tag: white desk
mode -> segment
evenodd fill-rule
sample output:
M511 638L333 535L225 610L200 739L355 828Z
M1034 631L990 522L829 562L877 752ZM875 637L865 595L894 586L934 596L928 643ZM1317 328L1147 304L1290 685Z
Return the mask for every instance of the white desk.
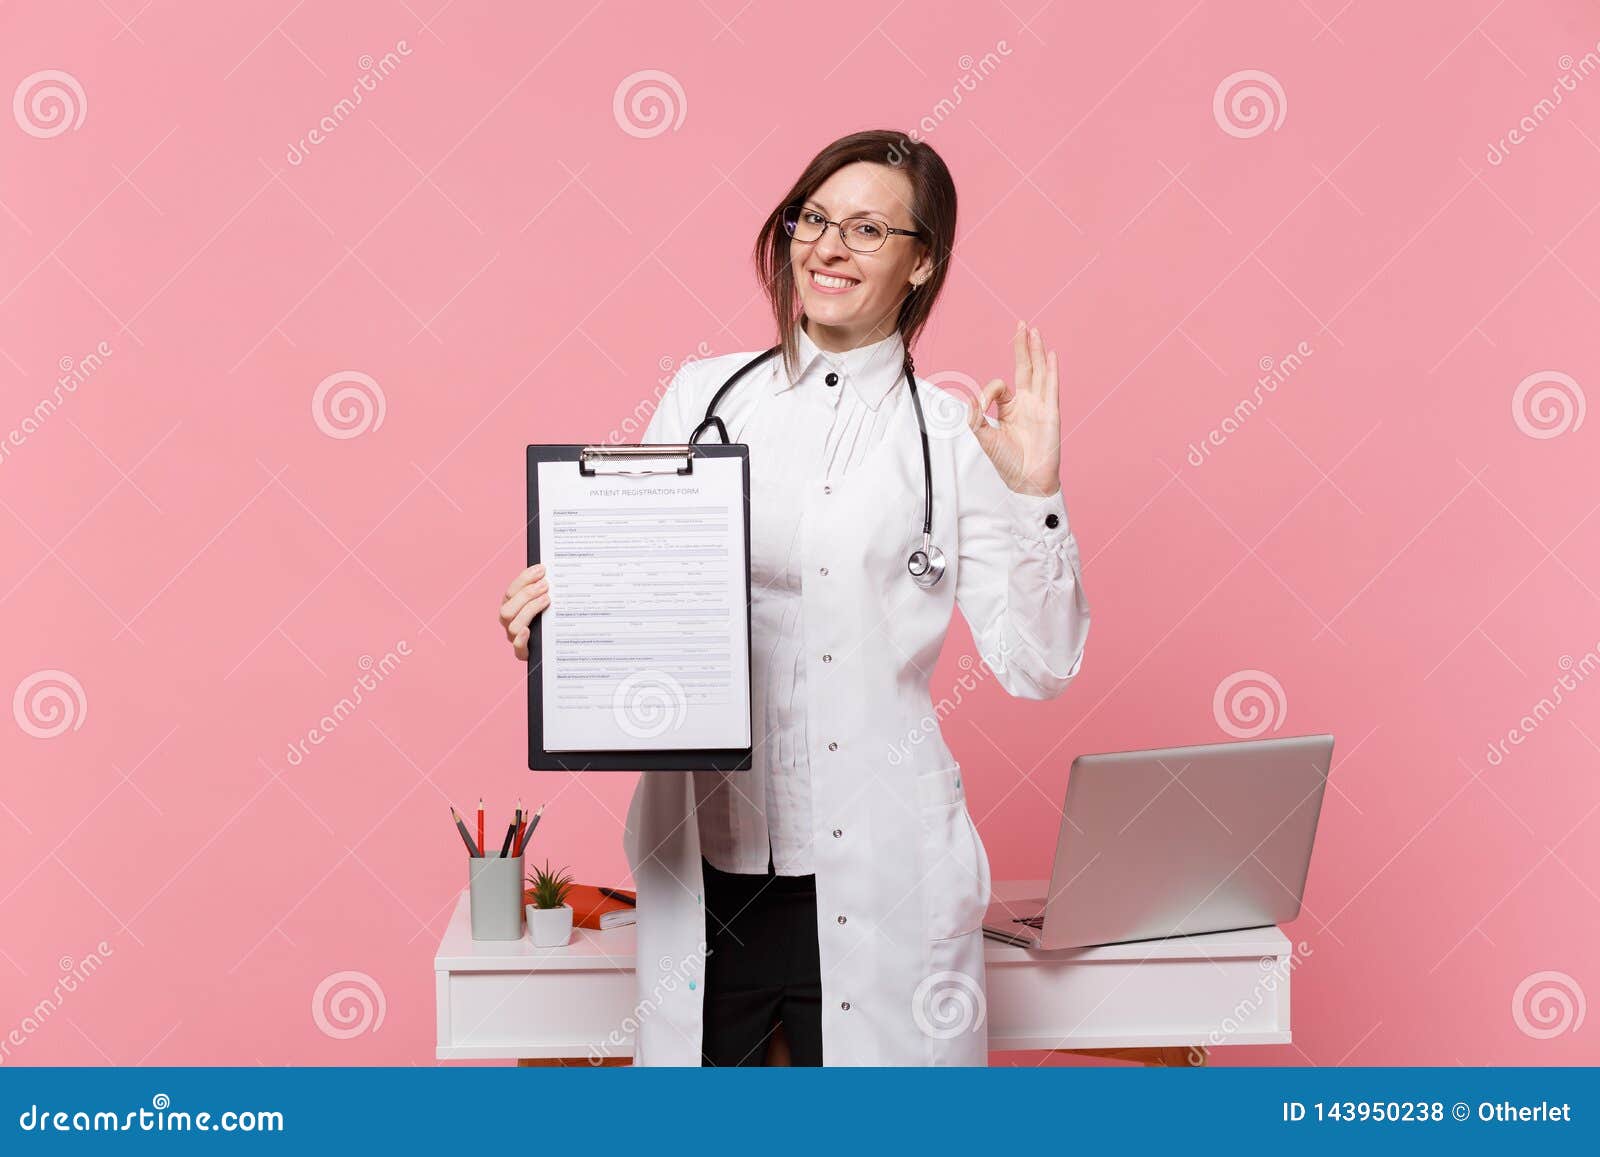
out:
M1202 1063L1190 1048L1220 1044L1284 1044L1290 1041L1291 942L1276 927L1047 953L986 940L987 1014L990 1051L1051 1050L1089 1051L1152 1063ZM462 893L436 954L437 1057L442 1060L504 1058L624 1058L632 1055L632 1037L618 1032L634 1007L634 929L575 930L571 944L557 949L534 948L530 941L476 942L470 938L467 895ZM1003 900L1044 894L1045 881L1013 881L994 884L994 895Z

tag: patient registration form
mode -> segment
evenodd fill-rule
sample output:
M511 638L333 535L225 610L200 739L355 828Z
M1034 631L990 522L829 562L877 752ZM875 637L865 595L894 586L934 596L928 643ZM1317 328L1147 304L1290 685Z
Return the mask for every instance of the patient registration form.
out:
M739 748L751 746L747 593L749 576L741 460L730 457L694 457L691 473L677 474L682 457L637 462L638 468L660 467L651 473L583 475L574 460L538 463L538 542L549 578L551 604L541 615L541 646L536 656L543 690L544 748L550 751L618 751Z

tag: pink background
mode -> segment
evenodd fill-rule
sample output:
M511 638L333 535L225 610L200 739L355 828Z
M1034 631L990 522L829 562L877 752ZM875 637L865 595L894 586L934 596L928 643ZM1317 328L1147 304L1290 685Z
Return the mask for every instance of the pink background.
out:
M0 115L0 439L20 428L61 372L106 342L112 355L0 460L0 701L40 671L66 671L83 690L61 735L24 709L0 721L0 1038L53 990L60 967L108 943L113 955L7 1063L431 1063L434 947L465 874L446 804L550 802L535 848L593 881L618 880L630 775L532 775L524 769L523 676L492 619L524 552L522 445L601 439L650 403L685 356L760 348L772 334L747 261L757 223L816 148L849 130L927 124L961 191L959 255L918 366L985 379L1006 372L1014 319L1033 319L1063 354L1064 476L1095 618L1082 676L1058 701L1016 702L988 683L945 722L998 878L1045 875L1068 767L1075 754L1229 738L1213 695L1235 672L1264 671L1283 689L1268 735L1334 731L1338 749L1303 917L1288 931L1312 949L1295 974L1295 1046L1222 1051L1217 1063L1568 1063L1600 1060L1600 1024L1570 1016L1547 1038L1517 987L1550 970L1570 1002L1600 991L1600 687L1584 682L1496 766L1486 752L1600 641L1600 528L1592 479L1600 421L1513 407L1519 382L1558 373L1573 406L1600 380L1600 75L1586 76L1496 165L1487 154L1600 38L1600 17L1588 3L1351 3L947 4L810 3L807 32L782 5L621 3L581 6L458 3L192 4L106 0L0 10L0 96L47 68L69 72L85 94L82 124L58 134ZM384 997L383 1022L345 1040L318 1029L312 993L338 971L364 972ZM371 375L385 399L382 425L331 438L312 413L317 384L345 370ZM295 767L286 754L375 659L405 640L411 652L346 723ZM627 76L651 68L672 75L681 125L625 131L612 99ZM1260 133L1213 112L1218 85L1249 68L1277 81L1282 122ZM1185 457L1300 342L1312 353L1200 467ZM287 153L400 40L410 52L299 165ZM932 684L952 690L971 640L957 622Z

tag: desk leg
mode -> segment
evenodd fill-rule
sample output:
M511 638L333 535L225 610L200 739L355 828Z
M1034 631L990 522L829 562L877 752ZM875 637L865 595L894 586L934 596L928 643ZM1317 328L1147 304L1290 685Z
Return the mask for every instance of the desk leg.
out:
M547 1058L520 1058L517 1062L517 1067L617 1067L632 1065L632 1057L601 1057L597 1063L581 1057Z
M1150 1067L1202 1067L1208 1065L1208 1050L1203 1046L1171 1046L1167 1047L1142 1047L1095 1049L1067 1049L1050 1051L1098 1058L1128 1061Z

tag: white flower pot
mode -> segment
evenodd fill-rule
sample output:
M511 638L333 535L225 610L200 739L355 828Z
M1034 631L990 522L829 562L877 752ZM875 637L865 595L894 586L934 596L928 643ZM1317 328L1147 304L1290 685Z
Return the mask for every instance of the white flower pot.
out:
M569 905L563 904L560 908L542 909L530 905L526 906L526 917L533 945L540 947L553 947L564 946L570 942L573 924L573 908Z

